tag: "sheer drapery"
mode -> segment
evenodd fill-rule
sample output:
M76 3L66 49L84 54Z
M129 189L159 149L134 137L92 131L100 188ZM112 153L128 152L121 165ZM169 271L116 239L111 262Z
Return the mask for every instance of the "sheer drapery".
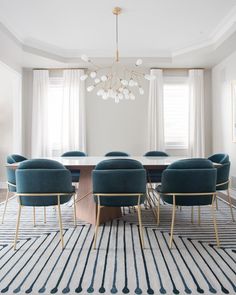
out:
M85 119L84 82L80 80L80 77L85 71L76 69L74 70L63 70L63 77L59 78L60 83L55 87L52 81L56 78L49 78L49 70L35 70L33 74L33 97L32 120L32 157L60 156L65 151L75 150L86 151L85 124Z
M150 81L149 89L149 93L148 116L148 150L159 150L164 151L165 147L164 142L164 117L163 111L164 113L163 106L163 71L160 69L152 69L150 74L156 76L156 79Z
M31 151L32 157L42 157L50 155L49 136L48 131L48 111L47 104L48 100L49 82L49 70L33 70L33 91L32 114L32 133L31 140L32 138Z
M205 157L205 138L204 105L204 70L196 70L192 69L194 70L189 70L189 92L190 90L189 97L190 101L189 120L189 155L192 157Z
M80 81L80 77L84 74L83 70L74 69L76 70L64 70L63 75L64 79L63 92L62 113L61 128L61 152L67 152L65 151L75 150L86 151L86 144L85 121L85 90L84 81Z

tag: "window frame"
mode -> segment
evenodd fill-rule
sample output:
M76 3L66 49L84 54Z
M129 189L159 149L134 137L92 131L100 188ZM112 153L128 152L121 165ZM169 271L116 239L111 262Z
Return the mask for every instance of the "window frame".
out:
M163 79L163 112L164 114L164 86L167 84L185 84L189 86L189 80L188 76L164 76ZM165 129L164 132L164 145L166 150L188 150L189 146L188 147L188 143L184 145L185 144L181 145L176 143L177 144L169 144L165 142ZM163 113L163 117L165 121L165 114L164 115Z

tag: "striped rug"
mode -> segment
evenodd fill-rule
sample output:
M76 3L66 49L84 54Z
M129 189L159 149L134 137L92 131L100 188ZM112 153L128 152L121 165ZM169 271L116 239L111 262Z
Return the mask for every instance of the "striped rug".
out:
M162 205L161 210L161 223L158 228L151 209L143 206L142 213L145 234L145 249L141 250L137 222L137 213L135 208L123 208L123 218L109 222L99 228L97 250L92 249L94 229L91 225L79 222L76 229L73 225L72 208L65 204L62 208L64 232L65 249L61 251L57 220L57 213L54 208L47 208L47 224L43 224L43 211L40 207L36 211L36 219L37 225L34 229L32 222L33 216L32 208L23 208L20 233L17 251L13 251L12 245L15 229L17 206L16 200L12 198L9 204L4 224L0 226L0 293L9 294L130 294L236 294L236 224L231 221L229 209L224 202L219 202L219 210L217 214L221 244L221 249L216 247L210 211L208 207L202 207L202 222L200 226L197 225L197 212L195 208L195 224L191 223L191 208L183 208L182 211L177 210L174 240L174 248L170 251L168 245L172 206ZM3 210L3 204L0 204L0 215Z

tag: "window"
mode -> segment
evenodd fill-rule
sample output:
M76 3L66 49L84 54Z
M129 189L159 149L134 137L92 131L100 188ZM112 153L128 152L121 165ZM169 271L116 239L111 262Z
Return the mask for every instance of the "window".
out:
M58 151L60 151L61 147L61 127L62 113L63 91L63 78L61 77L50 77L49 84L49 91L48 96L49 94L48 105L48 134L50 141L50 148L52 152L52 156L59 156Z
M186 79L177 80L165 81L164 86L164 133L165 145L166 149L186 149L188 146L188 138L189 114L189 88Z

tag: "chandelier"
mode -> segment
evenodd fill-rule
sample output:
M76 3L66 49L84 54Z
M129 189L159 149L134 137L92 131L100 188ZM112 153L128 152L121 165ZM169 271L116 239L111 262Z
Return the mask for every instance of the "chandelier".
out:
M79 78L83 81L89 79L90 83L87 87L88 92L96 91L97 95L106 100L110 98L114 99L115 103L118 103L122 100L135 100L135 93L139 93L140 95L144 95L144 90L140 81L144 78L150 81L156 78L154 75L147 74L140 72L137 68L143 63L142 59L138 58L132 69L128 68L120 62L119 54L118 23L118 17L121 12L122 11L120 7L116 7L111 11L115 15L116 21L115 31L116 41L116 49L115 58L112 64L107 67L103 67L99 66L94 62L85 54L81 55L81 59L91 65L93 69L88 71L83 75Z

